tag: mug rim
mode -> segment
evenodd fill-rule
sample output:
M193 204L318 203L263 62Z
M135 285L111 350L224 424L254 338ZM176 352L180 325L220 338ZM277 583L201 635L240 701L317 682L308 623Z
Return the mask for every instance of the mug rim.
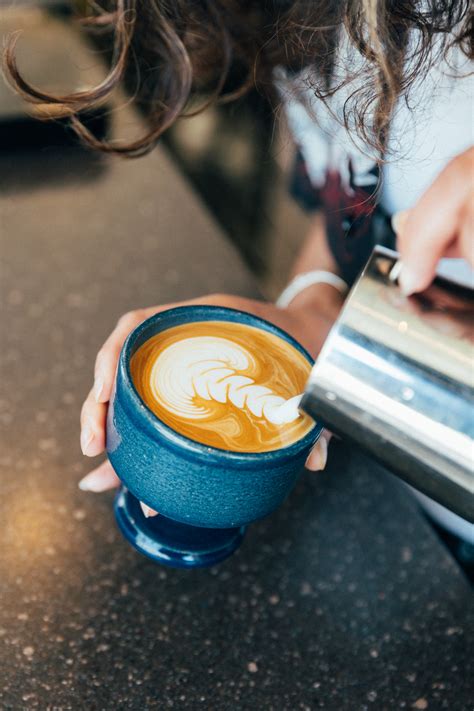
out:
M256 465L264 457L266 462L273 461L284 462L297 456L302 451L316 442L323 428L317 420L304 436L287 446L261 452L242 452L216 447L202 443L176 431L159 418L145 403L137 391L130 372L130 361L135 344L144 333L162 319L172 319L186 313L196 316L206 316L202 318L193 318L189 323L200 321L215 321L240 322L235 318L226 318L226 315L241 315L252 322L246 324L277 335L297 349L306 359L312 368L314 360L305 348L288 333L267 320L244 311L228 307L213 305L190 305L175 307L158 312L140 323L127 337L122 347L118 366L120 374L128 389L128 395L133 403L131 415L139 415L152 438L160 437L160 444L164 444L163 439L173 446L179 446L183 454L188 453L206 460L224 461L228 464L245 464ZM169 326L185 325L186 321Z

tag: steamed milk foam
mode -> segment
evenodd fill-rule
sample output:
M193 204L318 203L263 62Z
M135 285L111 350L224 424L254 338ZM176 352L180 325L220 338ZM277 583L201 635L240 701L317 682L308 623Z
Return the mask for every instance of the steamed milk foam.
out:
M287 446L304 436L313 426L312 418L295 413L289 417L293 420L281 425L281 406L290 398L302 393L310 371L310 365L300 352L284 340L270 333L254 327L230 322L208 321L180 325L158 334L143 344L133 356L130 363L132 380L144 403L164 422L176 431L194 440L214 447L241 452L263 452Z

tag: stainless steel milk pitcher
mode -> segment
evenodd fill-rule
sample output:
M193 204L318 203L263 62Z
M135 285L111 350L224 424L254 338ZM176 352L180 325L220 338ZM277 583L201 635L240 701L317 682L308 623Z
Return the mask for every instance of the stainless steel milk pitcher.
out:
M474 523L474 394L473 389L474 291L438 277L424 293L405 298L393 278L399 254L377 246L353 289L312 370L301 406L307 413L323 422L328 429L357 443L408 483L469 521Z

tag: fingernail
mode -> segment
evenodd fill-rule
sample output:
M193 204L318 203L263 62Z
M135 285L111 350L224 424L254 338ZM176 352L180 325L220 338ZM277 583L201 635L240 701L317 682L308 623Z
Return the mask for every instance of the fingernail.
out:
M391 222L392 228L394 232L398 234L402 230L407 218L409 210L403 210L397 212L392 215Z
M95 380L94 385L94 395L96 402L101 402L101 397L104 387L104 382L102 377L98 376Z
M91 427L86 423L83 427L81 432L80 441L81 449L83 454L87 456L89 453L90 446L94 438L94 433Z
M321 437L312 453L308 456L308 463L311 459L311 469L314 471L320 471L324 469L327 463L328 447L325 437Z
M392 215L391 222L391 224L392 228L395 233L398 233L400 225L400 212L397 212Z
M393 282L397 282L400 274L403 269L403 262L399 259L394 265L391 270L389 274L389 279Z
M405 267L404 265L398 277L398 283L401 291L405 296L409 296L418 290L419 280L417 277L417 275L410 270Z
M79 489L86 491L98 493L105 491L108 487L104 481L104 477L100 475L100 473L93 471L84 477L78 484Z
M325 467L327 462L328 450L327 440L323 437L321 437L319 443L318 449L320 460L320 468L322 471Z
M158 515L158 513L148 506L142 502L140 502L140 506L142 510L145 517L146 518L152 517Z

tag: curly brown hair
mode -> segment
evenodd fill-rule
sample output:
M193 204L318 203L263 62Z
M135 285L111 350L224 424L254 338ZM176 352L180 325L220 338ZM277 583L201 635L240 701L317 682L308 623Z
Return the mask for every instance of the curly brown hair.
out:
M422 75L455 44L460 45L467 56L473 57L473 20L469 0L351 0L330 2L323 0L114 0L100 6L91 0L88 4L91 12L84 21L91 25L111 28L113 50L110 72L99 85L89 90L58 96L44 92L25 81L18 67L15 56L15 36L8 43L4 55L7 74L14 87L29 102L50 105L54 116L62 115L68 117L76 133L90 146L103 151L132 157L141 155L152 149L161 135L178 117L197 113L214 100L227 101L244 94L252 85L265 92L273 85L273 70L279 65L294 73L310 66L314 95L324 101L353 78L349 70L343 80L334 83L331 77L343 31L364 61L363 76L343 107L346 128L354 127L366 143L380 152L395 102L400 95L407 95L416 77ZM80 119L81 112L100 106L121 82L129 70L134 69L137 93L148 114L149 128L146 134L126 144L97 139ZM226 93L227 80L231 67L237 67L242 78L237 89ZM198 97L206 97L196 109L195 102Z

